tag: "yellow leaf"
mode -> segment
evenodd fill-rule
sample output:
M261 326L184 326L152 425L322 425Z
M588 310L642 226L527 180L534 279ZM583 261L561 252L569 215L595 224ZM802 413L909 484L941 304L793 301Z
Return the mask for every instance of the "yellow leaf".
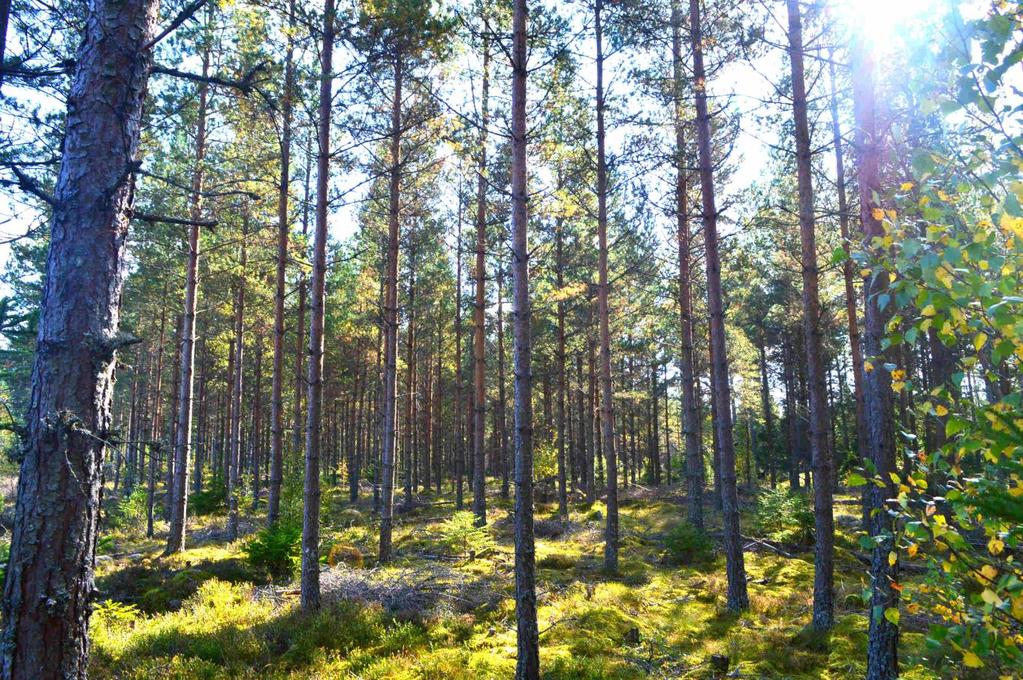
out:
M874 369L872 362L868 361L864 361L864 371L869 373L873 371Z
M983 663L977 655L971 651L964 651L963 658L964 665L971 668L979 668L983 667Z
M908 181L903 183L900 186L900 190L903 191L907 191L911 190L914 186L913 182Z
M879 221L884 219L885 215L884 211L880 208L874 208L871 210L871 214L874 219Z
M985 333L981 332L976 335L973 343L976 351L978 352L983 348L987 341L988 337Z
M937 416L942 417L946 416L948 413L948 409L944 406L939 404L935 406L935 412Z
M993 606L1000 606L1002 602L1001 598L993 591L990 589L985 589L982 593L982 599L984 602Z
M897 561L897 555L895 551L890 551L888 555L888 562L889 566L894 566Z
M931 317L936 314L936 310L933 304L926 305L921 311L921 315L927 317Z
M916 543L909 545L907 550L909 557L915 557L918 551L919 547Z
M996 578L998 574L998 570L992 565L984 565L981 569L981 573L987 580L992 581Z
M987 546L989 551L992 555L998 555L1002 553L1004 549L1004 542L997 537L992 537L989 541Z

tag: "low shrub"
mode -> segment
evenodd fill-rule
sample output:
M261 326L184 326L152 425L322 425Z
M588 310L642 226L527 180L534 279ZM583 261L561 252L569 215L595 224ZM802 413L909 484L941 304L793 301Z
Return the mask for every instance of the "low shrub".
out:
M191 494L188 503L190 513L197 516L208 515L215 513L223 509L226 503L226 493L224 487L215 480L212 486L207 490Z
M766 489L759 493L754 514L754 528L760 536L776 542L795 545L807 545L813 543L814 531L814 515L807 496L801 493L787 491L779 488L774 490Z
M495 543L488 526L477 527L475 515L469 511L455 512L452 517L443 523L440 532L441 541L446 549L451 553L458 556L467 556L471 553L478 556L494 548Z
M285 579L294 573L300 562L301 527L295 524L279 522L258 532L254 538L244 545L242 549L248 562L255 567L266 569L275 579Z
M146 529L148 513L147 492L143 487L137 487L128 495L120 499L111 518L113 526L127 533L140 534Z
M667 533L664 539L664 546L672 563L677 564L687 564L706 559L711 554L713 546L711 539L704 533L688 522L680 522L672 527Z

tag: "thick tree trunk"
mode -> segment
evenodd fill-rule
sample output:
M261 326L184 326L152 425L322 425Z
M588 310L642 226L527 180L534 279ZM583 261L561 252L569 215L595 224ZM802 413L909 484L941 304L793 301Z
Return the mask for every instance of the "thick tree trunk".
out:
M514 504L515 584L517 630L517 651L516 680L539 680L539 651L535 581L535 552L533 528L533 436L529 276L528 219L526 89L527 69L527 0L514 0L512 26L512 102L511 106L512 148L512 270L514 285L514 334L515 356L514 368L515 480L516 491Z
M315 221L311 286L307 381L307 409L303 501L303 523L301 557L301 607L306 612L316 611L320 608L319 554L320 468L321 446L325 301L326 257L328 230L327 219L329 196L331 106L332 98L335 0L325 0L322 44L317 131L318 144Z
M715 368L713 372L713 398L716 404L716 428L719 440L724 547L727 563L728 588L727 601L730 611L745 610L749 605L740 531L734 443L730 407L730 390L717 228L717 213L713 180L713 160L711 150L711 123L707 100L706 79L703 55L703 36L700 15L700 0L690 0L690 17L697 114L697 128L706 257L706 270L711 338Z
M397 310L401 166L401 112L403 69L400 57L396 57L394 64L394 85L392 101L391 121L388 236L386 262L384 317L384 364L381 439L381 513L379 561L383 563L390 560L393 517L393 492L395 472L396 434L397 411L396 407L398 323Z
M288 259L290 166L294 79L295 81L294 54L295 0L290 0L288 7L288 35L285 62L285 74L282 110L280 150L281 154L277 212L277 242L274 309L274 333L271 402L271 466L268 495L267 524L272 525L279 519L281 490L283 479L284 407L283 403L284 367L286 272Z
M807 113L807 99L804 78L802 24L798 0L787 0L789 49L792 81L801 250L803 321L809 403L810 444L814 475L814 510L815 524L814 561L815 569L812 626L819 631L829 630L834 622L834 531L831 452L828 443L829 422L825 379L826 375L826 362L823 352L819 290L819 273L816 248L811 144Z
M204 82L199 85L199 98L196 128L196 155L193 173L190 202L190 218L193 222L188 229L188 254L184 300L184 309L181 328L176 431L173 453L174 459L172 486L168 490L170 501L169 531L165 554L172 554L184 550L187 515L187 475L191 450L191 436L193 420L193 392L195 353L196 314L198 293L199 231L198 222L202 215L202 193L206 144L206 126L208 99L208 85ZM202 71L204 77L208 75L210 62L209 48L203 52Z
M868 438L866 450L872 453L872 460L883 485L868 484L869 533L875 542L871 557L870 573L872 586L867 655L867 680L892 680L898 676L898 628L882 613L898 605L898 594L892 585L898 581L898 562L889 564L889 555L893 550L891 521L885 508L885 500L895 496L890 477L895 467L895 442L892 406L893 398L890 373L884 368L889 356L882 343L892 311L891 304L882 308L878 298L887 292L888 276L870 276L866 284L864 323L864 356L872 362L874 369L864 373L864 412ZM852 50L854 99L860 214L865 249L869 252L874 248L872 240L884 236L884 227L873 211L881 208L873 197L883 195L880 176L880 165L883 148L882 129L877 120L872 56L862 43L856 42Z
M110 410L117 350L133 340L118 332L120 294L123 286L123 253L134 196L133 173L151 56L145 46L152 39L159 5L156 0L96 0L91 3L69 95L62 160L56 186L32 380L32 392L2 606L4 627L0 656L0 678L86 678L89 645L88 629L103 457L112 422Z

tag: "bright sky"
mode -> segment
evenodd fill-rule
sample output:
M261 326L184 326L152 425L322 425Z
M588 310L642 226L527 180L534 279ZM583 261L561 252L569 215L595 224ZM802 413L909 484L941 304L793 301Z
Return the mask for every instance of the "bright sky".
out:
M724 187L724 194L734 194L748 187L763 177L767 162L769 145L777 141L775 133L759 126L753 114L763 108L761 100L774 98L772 85L786 69L783 51L774 49L752 69L749 64L735 63L720 72L710 85L711 93L717 101L729 100L740 115L743 124L732 155L736 170L728 187ZM834 6L838 16L850 26L865 30L878 46L891 45L915 19L933 8L932 0L837 0ZM10 258L8 239L21 235L39 219L18 194L18 189L6 188L0 194L0 246L0 262ZM337 239L344 239L353 233L357 225L355 205L334 212L330 219L332 236ZM772 9L777 20L766 27L774 42L784 42L785 7L781 0L763 0ZM34 101L44 108L50 104L31 91L4 84L4 94ZM584 54L590 52L592 39L584 39L579 51ZM592 82L592 66L584 65L583 78ZM10 130L13 122L5 119L0 122L4 130ZM8 41L12 50L18 52L13 34ZM967 5L981 6L981 0L971 0ZM616 140L612 137L609 141L613 148ZM468 93L463 92L461 98L468 99Z

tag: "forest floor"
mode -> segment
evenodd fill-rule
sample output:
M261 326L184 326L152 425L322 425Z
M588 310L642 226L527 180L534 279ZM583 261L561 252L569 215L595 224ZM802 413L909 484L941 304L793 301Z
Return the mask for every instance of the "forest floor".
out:
M299 611L297 582L273 582L245 559L243 548L251 534L229 544L221 538L225 518L222 510L193 519L188 551L162 558L162 541L135 539L123 531L109 532L100 543L96 582L102 596L92 621L91 678L383 678L512 678L515 660L511 503L491 496L488 530L474 532L466 514L452 515L451 496L426 496L412 510L396 515L395 558L387 567L375 567L376 523L369 504L351 507L339 488L324 492L323 551L327 562L321 575L324 610L313 617ZM867 623L862 596L868 582L855 535L858 508L851 495L838 498L836 573L837 624L829 637L809 634L813 574L812 549L784 512L744 501L743 528L751 607L739 616L724 608L725 566L718 547L719 516L709 511L711 541L706 544L686 529L682 493L672 486L656 492L637 488L624 492L621 507L621 569L614 577L602 571L603 504L574 504L568 523L557 522L553 504L538 506L536 534L542 676L553 679L713 678L712 655L728 656L730 678L863 678ZM905 680L943 677L925 658L924 624L903 618L900 656ZM254 513L242 519L242 530L258 530L260 517Z

